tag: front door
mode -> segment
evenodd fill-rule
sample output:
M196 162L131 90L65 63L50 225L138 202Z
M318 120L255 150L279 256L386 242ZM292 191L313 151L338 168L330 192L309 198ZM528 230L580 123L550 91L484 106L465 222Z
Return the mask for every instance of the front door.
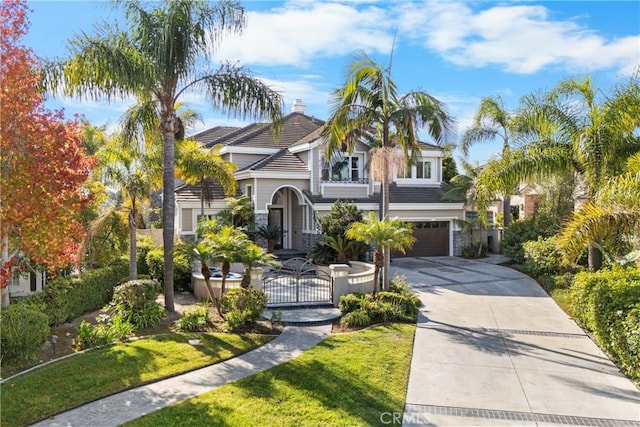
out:
M275 249L283 249L283 237L284 233L283 222L283 208L270 208L268 218L268 226L275 226L279 227L282 231L280 237L280 241L275 244Z

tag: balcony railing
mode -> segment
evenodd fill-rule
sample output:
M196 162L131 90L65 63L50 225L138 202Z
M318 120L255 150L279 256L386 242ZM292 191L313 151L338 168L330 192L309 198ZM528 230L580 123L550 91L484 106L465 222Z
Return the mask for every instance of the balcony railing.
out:
M357 179L344 179L340 180L328 179L323 179L322 178L321 183L342 184L368 184L369 182L368 178L361 178Z

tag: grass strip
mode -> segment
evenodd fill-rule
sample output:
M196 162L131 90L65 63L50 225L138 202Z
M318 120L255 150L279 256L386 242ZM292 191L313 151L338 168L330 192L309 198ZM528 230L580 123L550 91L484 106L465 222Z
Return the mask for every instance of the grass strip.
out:
M104 347L50 364L4 383L0 386L1 426L21 426L123 390L223 361L246 352L270 341L274 337L262 335L204 334L170 334ZM189 345L188 340L195 338L202 340L200 345Z
M224 386L210 392L160 410L125 425L128 426L204 426L211 425L246 426L357 426L381 425L383 413L403 412L409 375L415 325L401 324L391 324L372 328L362 332L331 336L299 357L284 364Z

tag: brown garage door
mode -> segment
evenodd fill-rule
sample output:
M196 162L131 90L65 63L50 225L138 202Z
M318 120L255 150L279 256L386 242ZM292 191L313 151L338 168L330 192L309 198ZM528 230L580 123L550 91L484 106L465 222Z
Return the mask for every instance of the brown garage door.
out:
M407 250L406 254L397 253L393 255L399 257L403 256L408 257L431 256L445 256L449 255L449 221L433 221L431 222L413 222L413 234L416 239L415 243L411 249Z

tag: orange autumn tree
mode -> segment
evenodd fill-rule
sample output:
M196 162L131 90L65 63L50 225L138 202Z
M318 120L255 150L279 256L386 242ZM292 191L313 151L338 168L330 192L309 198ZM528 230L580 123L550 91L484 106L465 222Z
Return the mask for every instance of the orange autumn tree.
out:
M81 141L79 121L65 121L62 112L51 112L44 108L42 96L38 88L40 80L37 70L38 62L32 51L20 44L29 27L26 4L22 1L5 1L0 4L0 227L1 248L0 283L3 307L9 304L7 284L12 275L32 264L46 265L50 269L67 266L77 260L78 244L85 233L79 215L90 199L82 189L94 160L88 157Z

